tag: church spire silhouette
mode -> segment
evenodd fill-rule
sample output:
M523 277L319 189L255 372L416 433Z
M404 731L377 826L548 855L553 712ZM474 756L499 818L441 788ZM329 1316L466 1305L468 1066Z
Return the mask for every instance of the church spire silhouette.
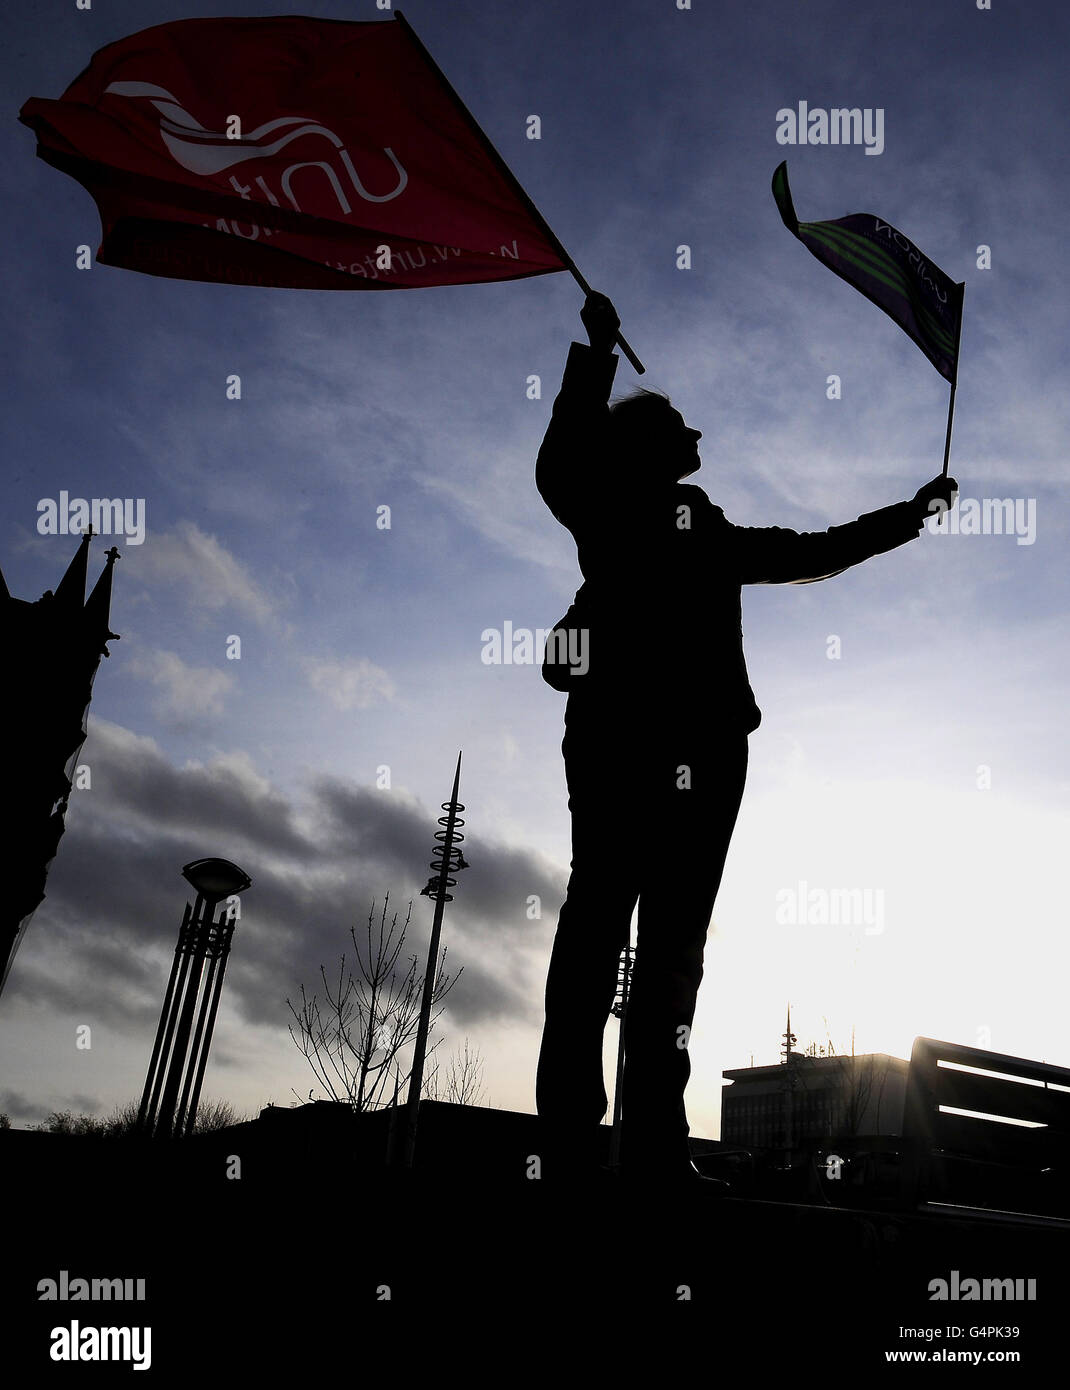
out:
M0 917L0 992L6 983L13 959L35 910L44 898L47 873L65 828L65 817L79 753L86 736L86 720L96 671L110 641L118 639L109 627L114 562L120 554L114 547L107 553L105 567L87 600L88 555L93 532L86 532L57 587L33 603L13 597L0 576L0 642L9 658L7 678L0 686L0 725L8 740L6 787L11 820L6 839L9 866Z
M121 557L117 548L113 545L105 554L105 566L84 605L84 622L87 639L99 643L101 656L109 657L106 642L119 639L119 635L110 631L109 624L113 582L114 562Z
M55 603L71 610L84 608L88 569L88 553L91 540L94 534L90 526L82 536L78 549L55 591L54 596Z

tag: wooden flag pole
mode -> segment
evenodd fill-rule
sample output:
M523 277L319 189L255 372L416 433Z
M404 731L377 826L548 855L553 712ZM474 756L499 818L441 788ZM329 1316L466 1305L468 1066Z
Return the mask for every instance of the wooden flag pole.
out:
M954 375L951 385L946 430L942 477L948 476L949 461L957 381L959 348L964 304L964 296L965 282L961 282L958 287L960 292L960 301L955 343L955 360Z
M480 138L498 170L528 211L585 294L593 293L591 288L540 212L436 63L400 10L395 10L394 15L424 60L440 80L476 135ZM645 367L623 336L618 334L617 343L637 374L645 374Z

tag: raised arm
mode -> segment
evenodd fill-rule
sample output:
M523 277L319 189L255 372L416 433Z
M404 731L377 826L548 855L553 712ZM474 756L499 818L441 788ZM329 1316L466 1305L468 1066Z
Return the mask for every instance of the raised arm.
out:
M915 538L929 515L952 505L957 486L956 480L939 476L919 489L914 498L861 516L855 521L820 532L802 533L783 528L759 528L732 526L733 567L742 583L808 583L831 577L875 555L886 552Z
M590 346L572 342L562 382L536 462L536 484L543 499L556 517L566 525L596 486L598 466L604 458L608 402L619 358L611 352L621 323L611 302L604 295L590 294L580 315L588 334Z

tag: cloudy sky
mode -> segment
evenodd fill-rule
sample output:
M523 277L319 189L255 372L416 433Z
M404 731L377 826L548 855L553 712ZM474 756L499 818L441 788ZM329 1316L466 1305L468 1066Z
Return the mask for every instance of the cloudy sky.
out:
M612 295L648 375L703 433L700 483L735 523L820 530L911 494L940 468L948 386L893 323L819 264L782 227L768 185L785 156L802 220L879 212L967 288L952 468L965 499L1015 498L1031 523L1019 534L931 535L824 584L744 593L748 663L765 722L751 740L751 775L708 945L688 1096L693 1133L718 1134L722 1068L776 1060L788 1000L799 1040L905 1055L919 1033L1065 1065L1067 688L1065 64L1070 16L1056 3L977 9L972 0L736 5L711 0L453 1L407 0L406 15L593 284ZM0 561L13 593L31 601L57 582L77 542L37 533L38 502L70 495L144 499L144 543L121 543L111 626L123 636L98 674L84 753L93 785L73 798L62 848L0 1004L0 1108L24 1125L59 1107L102 1112L140 1093L185 894L180 865L207 853L233 858L253 877L237 932L204 1093L249 1109L307 1094L315 1079L287 1036L287 999L337 958L373 903L414 904L410 946L426 947L431 835L462 747L468 869L446 918L450 961L465 968L443 1019L444 1055L468 1038L483 1053L488 1103L532 1111L543 976L568 871L569 829L560 746L563 701L530 665L484 665L484 628L552 626L580 582L572 542L539 501L532 467L582 299L568 275L367 296L193 284L75 263L75 246L100 240L90 195L35 157L33 135L14 118L28 96L58 97L97 48L152 23L219 12L219 3L115 0L83 12L67 1L18 6L5 16L3 144L5 472ZM778 145L777 112L803 102L883 111L883 148ZM853 925L789 922L784 904L814 890L869 889L870 917ZM367 1L299 6L327 19L383 19ZM621 846L643 855L642 808L622 809ZM289 14L270 0L227 0L231 15ZM74 1048L79 1024L93 1028L89 1051ZM237 373L243 399L227 401L226 377ZM622 360L618 388L637 382Z

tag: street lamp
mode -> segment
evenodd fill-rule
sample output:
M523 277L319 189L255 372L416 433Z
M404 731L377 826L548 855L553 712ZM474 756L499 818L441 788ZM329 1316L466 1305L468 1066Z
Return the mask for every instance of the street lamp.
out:
M218 858L204 858L191 862L183 867L182 874L201 896L215 904L222 898L241 893L251 886L251 878L232 862Z
M186 903L138 1117L138 1129L161 1136L192 1134L236 917L232 903L217 920L215 910L221 899L232 899L252 885L249 876L230 860L205 858L186 863L181 872L197 893L193 907ZM191 1049L189 1043L199 993L202 997ZM210 966L201 988L206 959Z

